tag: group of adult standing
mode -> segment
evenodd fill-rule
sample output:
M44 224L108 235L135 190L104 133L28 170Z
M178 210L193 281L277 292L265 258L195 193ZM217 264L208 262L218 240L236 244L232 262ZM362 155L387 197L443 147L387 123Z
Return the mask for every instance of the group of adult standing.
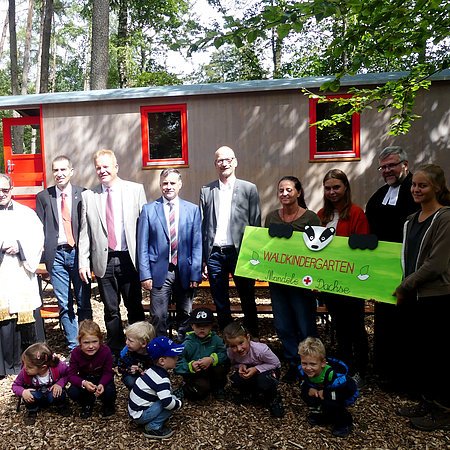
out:
M127 310L129 324L145 319L141 288L150 291L152 320L159 335L168 333L168 302L176 302L178 339L182 340L187 329L195 289L204 277L208 276L221 330L232 321L229 294L229 275L233 275L244 313L244 324L256 340L259 336L254 286L254 281L234 275L245 226L261 226L260 200L255 184L235 178L238 161L233 150L225 146L216 150L214 163L219 179L201 188L199 206L181 199L179 193L182 187L181 173L175 168L164 169L160 176L161 198L147 204L143 185L119 178L116 156L111 150L100 150L94 154L93 161L100 184L89 191L70 183L74 170L68 156L58 156L52 164L55 185L38 194L36 211L43 225L33 232L33 243L44 247L44 259L60 308L60 320L70 350L76 345L77 321L93 317L89 298L91 274L95 275L103 304L108 344L116 358L125 344L120 309L121 297ZM415 358L433 356L437 365L440 349L438 342L445 342L444 321L450 308L449 238L450 216L450 196L442 169L434 165L421 166L413 176L409 171L407 154L399 147L387 147L379 155L379 170L386 184L369 199L365 212L352 202L350 183L345 173L338 169L329 170L323 180L323 207L316 213L308 210L301 181L293 176L282 177L277 186L280 208L267 214L265 225L288 224L296 231L304 231L306 225L320 225L335 228L337 236L374 233L380 241L403 242L404 279L396 291L397 305L376 303L374 359L375 369L385 385L394 389L418 386L440 404L449 406L448 386L435 393L435 383L416 382L409 369ZM281 340L288 367L283 380L293 381L298 363L297 344L307 337L316 335L316 296L307 289L270 283L275 328ZM364 302L350 297L327 294L324 299L335 325L338 356L349 364L351 373L361 384L367 372L369 349L364 322ZM25 227L12 225L20 219L14 217L8 227L9 236L1 230L0 276L7 274L5 261L14 260L32 279L38 260L26 255L26 234L17 234ZM14 300L1 295L0 312L8 309L8 315L0 316L3 360L4 365L6 323L12 325L16 334L25 314L10 307ZM6 211L21 212L22 207L11 200L12 181L5 174L0 179L0 207ZM30 301L24 308L35 316L36 305ZM0 374L14 373L14 369L1 368ZM71 300L75 295L78 320Z

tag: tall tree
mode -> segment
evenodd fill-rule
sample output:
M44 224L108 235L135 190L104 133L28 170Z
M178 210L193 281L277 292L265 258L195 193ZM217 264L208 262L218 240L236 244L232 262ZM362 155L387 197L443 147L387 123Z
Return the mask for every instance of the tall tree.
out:
M109 64L109 0L93 0L92 15L92 35L90 85L90 90L101 89L106 89L107 87Z
M252 43L257 39L266 36L267 30L275 29L280 39L292 32L305 37L305 24L313 20L320 25L331 23L332 36L322 54L323 58L336 61L336 78L322 86L323 90L336 91L339 87L342 76L370 70L374 65L374 61L409 61L407 69L409 73L398 81L368 90L352 89L353 97L347 101L351 106L348 115L375 106L381 110L387 107L393 109L391 129L392 134L406 133L417 116L413 114L414 101L418 91L429 86L429 76L442 69L449 67L450 53L450 43L448 38L450 26L450 13L447 0L367 0L363 2L351 0L330 1L311 0L306 2L290 1L275 5L265 4L260 12L240 20L230 17L226 19L227 29L226 34L210 30L202 40L195 44L194 49L214 42L216 47L228 42L240 46L245 42ZM346 115L342 115L343 120L349 119Z
M32 23L34 7L34 0L29 0L28 13L27 18L25 38L24 52L23 57L22 78L22 82L21 91L22 95L27 94L28 86L28 80L29 70L31 41L32 27Z
M53 0L42 0L42 12L41 16L42 18L41 31L40 66L39 92L44 93L48 92L49 88L49 78L50 56L50 49L52 26L52 21L54 9Z
M19 77L18 58L17 45L16 22L16 17L15 0L9 0L9 11L10 49L10 61L11 83L11 90L13 95L19 95Z

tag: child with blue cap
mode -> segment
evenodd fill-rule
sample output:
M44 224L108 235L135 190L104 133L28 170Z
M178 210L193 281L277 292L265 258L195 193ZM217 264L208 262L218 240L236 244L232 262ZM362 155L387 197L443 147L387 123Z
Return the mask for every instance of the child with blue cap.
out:
M170 418L174 411L180 408L182 404L180 399L173 395L168 371L175 367L179 356L183 351L184 346L176 343L164 336L160 336L153 339L147 346L147 351L154 365L145 371L140 378L137 379L130 393L128 404L128 413L135 423L140 425L144 425L144 436L153 439L164 439L173 436L173 430L163 424Z

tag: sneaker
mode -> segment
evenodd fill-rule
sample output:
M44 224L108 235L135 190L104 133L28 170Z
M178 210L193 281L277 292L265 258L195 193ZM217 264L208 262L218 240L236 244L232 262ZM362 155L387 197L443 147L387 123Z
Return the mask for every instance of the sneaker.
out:
M85 405L81 407L80 418L85 419L86 419L92 416L93 410L93 405Z
M181 386L174 390L173 390L172 394L180 400L183 400L185 396L185 395L184 391L183 386Z
M351 425L347 425L347 426L338 427L334 427L332 431L332 435L336 437L344 438L348 437L352 430L352 426Z
M328 422L326 420L324 414L320 413L310 413L307 418L309 425L314 426L320 426L327 425Z
M68 417L71 416L72 413L69 405L62 405L57 408L57 412L60 416L64 417Z
M115 413L115 407L113 406L103 406L102 408L101 417L104 418L108 418L114 415Z
M35 424L37 416L37 411L28 411L30 410L26 411L24 418L24 424L27 426L31 426Z
M355 373L352 378L353 378L358 389L359 390L363 389L366 386L367 382L365 378L358 373Z
M415 418L427 416L431 411L431 405L424 401L422 401L417 404L412 406L408 406L402 407L397 410L397 415L404 417L411 418Z
M288 384L292 384L296 382L299 378L299 374L298 369L295 365L290 365L287 371L281 379L281 381Z
M156 430L150 429L146 429L144 432L144 436L150 439L164 439L169 438L174 434L173 430L167 427L163 427L160 429Z
M442 411L436 411L425 417L414 417L410 419L410 425L414 428L418 429L422 431L446 430L450 431L450 412Z
M281 396L278 394L272 402L270 402L268 407L271 414L273 416L278 418L282 418L285 414L285 410L283 405Z
M213 396L216 400L221 401L225 401L226 399L226 394L224 389L222 388L216 389L218 390L213 391Z

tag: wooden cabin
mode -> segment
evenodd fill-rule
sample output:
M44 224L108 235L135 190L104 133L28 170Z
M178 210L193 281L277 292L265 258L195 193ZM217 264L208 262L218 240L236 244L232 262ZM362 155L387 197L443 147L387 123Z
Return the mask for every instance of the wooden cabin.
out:
M159 175L162 168L173 166L180 168L183 179L182 197L197 204L201 185L217 178L213 162L215 149L225 144L234 149L238 160L237 177L253 181L259 188L264 216L278 205L276 191L278 179L286 175L295 175L302 181L309 209L317 211L322 204L322 178L330 168L339 168L345 171L350 179L354 202L364 206L368 198L383 182L377 171L379 151L387 145L400 145L408 152L411 169L422 163L434 162L448 169L450 165L450 69L433 76L430 90L421 92L417 98L415 111L420 117L406 136L394 137L387 134L392 112L377 112L376 108L354 116L351 124L320 131L309 125L331 113L334 103L319 104L304 94L302 87L316 93L327 77L250 81L216 84L137 88L0 97L0 109L14 112L14 117L3 120L5 170L14 180L16 199L33 206L36 193L52 183L51 163L54 157L64 154L71 158L75 169L73 183L88 187L98 184L92 160L93 152L103 148L115 150L119 165L119 177L144 184L149 202L160 196ZM402 77L405 73L380 73L344 77L339 95L346 95L348 88L353 86L369 88Z

